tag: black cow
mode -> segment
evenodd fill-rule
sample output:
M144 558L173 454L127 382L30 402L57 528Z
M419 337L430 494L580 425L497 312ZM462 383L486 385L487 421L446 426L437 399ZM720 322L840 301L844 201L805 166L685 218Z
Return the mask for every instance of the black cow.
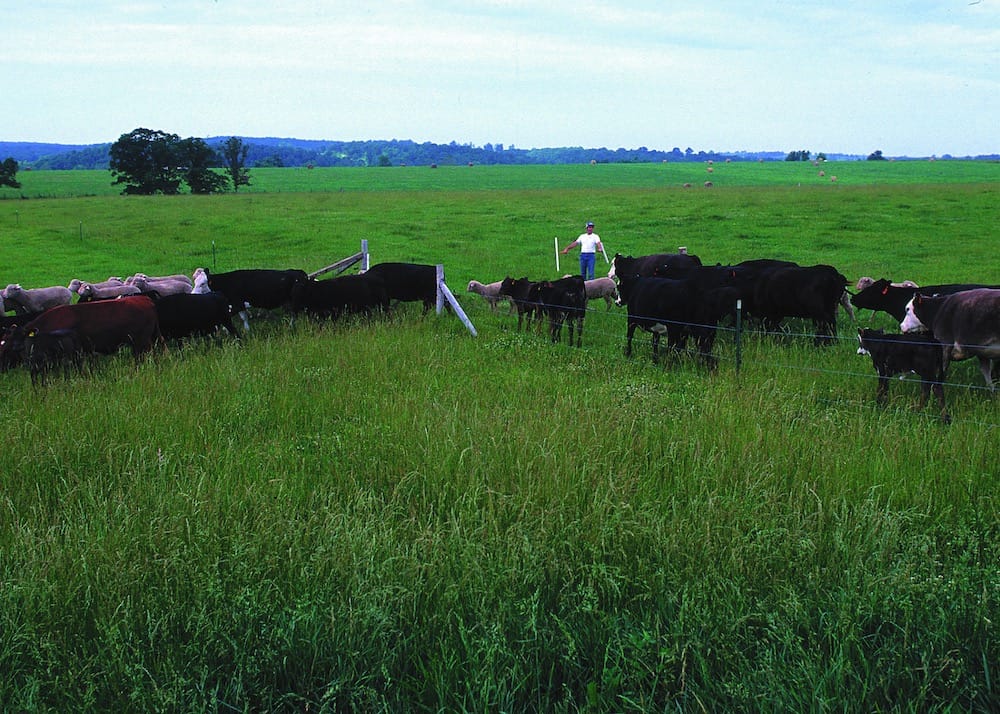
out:
M906 306L918 291L924 295L948 295L967 290L987 287L1000 289L999 285L969 284L947 284L918 287L910 287L892 284L888 279L882 278L874 282L851 297L851 303L858 308L886 312L898 322L904 321L906 314Z
M23 356L29 368L32 384L36 386L40 383L44 385L50 372L59 366L63 367L65 378L69 376L71 367L82 373L85 347L76 329L62 329L45 332L32 329L23 336Z
M366 274L379 276L383 281L390 300L409 302L418 301L422 302L424 315L437 304L437 270L435 265L416 264L397 262L384 262L370 267Z
M669 271L682 270L701 265L701 261L696 255L684 253L665 253L634 257L626 256L616 253L611 262L611 267L607 277L640 276L648 277Z
M194 336L208 336L216 334L221 327L231 335L239 339L239 335L233 323L228 298L220 292L207 293L177 293L165 295L154 300L159 321L161 333L164 338L181 340Z
M292 288L296 283L308 280L308 276L304 271L296 269L283 270L261 269L246 269L214 274L205 269L199 269L205 272L209 289L224 294L229 302L231 313L240 313L245 329L249 330L246 308L253 307L270 310L287 306L290 302Z
M369 272L356 275L346 275L320 280L310 279L296 284L292 292L292 310L296 313L304 311L314 317L335 320L346 314L356 314L369 315L374 311L387 311L390 304L390 298L384 282L380 275Z
M900 327L905 333L925 326L942 346L944 366L946 370L951 361L976 357L988 388L995 389L992 375L994 360L1000 360L1000 289L980 288L958 292L951 295L927 296L918 291L907 307L907 313Z
M928 334L921 333L907 334L886 334L880 329L859 328L859 354L869 354L879 379L876 396L876 403L883 407L887 401L890 379L898 374L915 373L921 378L921 395L917 410L923 410L932 389L938 402L942 421L949 424L950 418L946 410L943 388L945 377L945 364L940 344Z
M577 331L577 347L582 346L582 335L587 303L585 280L580 276L569 276L553 281L543 281L538 288L538 297L543 309L548 316L550 337L553 343L559 342L563 323L569 321L569 345L573 346L574 323Z
M526 317L526 329L530 327L533 318L538 325L544 313L539 295L540 283L531 281L526 277L515 279L508 276L501 282L499 292L500 296L507 296L517 311L518 320L517 329L521 330L522 322Z
M628 307L628 318L625 355L631 356L634 331L638 327L652 334L653 360L658 361L661 334L667 334L668 347L676 351L684 349L689 337L694 339L698 352L708 367L714 369L718 362L712 353L719 320L734 310L738 292L732 287L710 287L703 290L695 280L633 276L620 278L619 289L621 300Z
M761 319L766 330L777 330L783 318L794 317L812 319L816 333L815 342L819 345L831 344L833 338L836 334L836 313L847 283L847 278L830 265L777 267L764 271L755 281L751 313Z

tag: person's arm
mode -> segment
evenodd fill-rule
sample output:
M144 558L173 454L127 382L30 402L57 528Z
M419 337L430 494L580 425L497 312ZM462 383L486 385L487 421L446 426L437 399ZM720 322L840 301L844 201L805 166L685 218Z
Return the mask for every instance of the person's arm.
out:
M578 239L575 239L570 243L563 249L562 249L561 253L564 254L568 253L568 251L576 245L577 245L579 241Z

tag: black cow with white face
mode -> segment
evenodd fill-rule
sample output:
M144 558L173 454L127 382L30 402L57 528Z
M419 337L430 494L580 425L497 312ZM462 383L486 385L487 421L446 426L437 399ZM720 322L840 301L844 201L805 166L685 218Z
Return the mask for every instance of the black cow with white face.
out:
M946 410L943 389L945 378L945 365L940 343L927 333L886 334L880 329L859 328L859 354L869 354L879 379L875 401L883 407L888 399L889 383L891 378L900 374L915 373L921 377L921 395L917 410L923 410L932 389L939 404L941 420L949 424L950 418Z
M951 284L931 285L922 287L893 284L887 279L883 278L875 281L851 297L851 302L855 308L886 312L899 322L903 321L906 315L906 306L918 291L924 295L948 295L967 290L985 287L991 287L996 288L1000 286L980 284Z
M993 391L994 385L992 374L994 363L1000 359L1000 289L980 288L948 295L928 296L919 291L907 305L907 312L900 326L903 332L929 330L942 346L945 370L951 361L977 358L987 386Z

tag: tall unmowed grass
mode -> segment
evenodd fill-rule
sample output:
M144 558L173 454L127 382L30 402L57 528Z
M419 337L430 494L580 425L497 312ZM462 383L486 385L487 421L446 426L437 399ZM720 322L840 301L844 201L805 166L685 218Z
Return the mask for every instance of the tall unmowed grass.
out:
M21 370L1 375L7 411L0 452L0 704L5 710L342 711L992 711L999 699L1000 522L997 505L997 401L980 388L945 387L954 424L944 427L931 409L914 414L915 381L894 382L888 407L876 409L871 362L854 354L853 325L845 321L835 345L816 349L807 336L745 334L737 372L733 335L721 332L715 374L688 356L651 363L648 335L637 336L633 358L623 358L624 315L601 305L587 314L583 349L554 344L462 294L465 279L517 269L539 278L554 268L513 226L541 227L589 206L634 218L635 255L663 239L656 212L706 235L703 254L737 252L752 232L779 253L807 253L826 221L843 222L886 201L928 207L931 227L885 221L929 246L950 213L950 198L995 192L995 187L960 187L933 195L866 189L835 198L750 192L708 199L625 191L487 193L474 203L467 196L357 197L354 207L332 196L135 202L93 207L101 223L120 212L123 236L149 211L148 232L190 220L169 243L123 237L117 258L169 262L211 232L266 203L268 219L249 219L238 229L273 260L311 269L330 256L329 243L287 223L322 225L334 213L350 226L377 225L378 204L386 236L372 243L381 260L432 257L450 242L449 281L480 331L474 339L454 317L402 306L387 318L327 324L259 317L244 339L176 344L136 365L125 354L38 389ZM846 271L859 274L871 228L839 230ZM94 258L90 240L67 268L113 266L115 250ZM985 196L966 202L967 222L996 215ZM966 362L953 366L952 381L979 386L978 371ZM913 263L926 274L946 274L958 264ZM45 240L22 224L25 241Z

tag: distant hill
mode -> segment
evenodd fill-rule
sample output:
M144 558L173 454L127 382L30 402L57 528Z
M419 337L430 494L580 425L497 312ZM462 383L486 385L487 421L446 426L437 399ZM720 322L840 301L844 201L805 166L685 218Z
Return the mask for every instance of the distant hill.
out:
M627 163L709 161L778 161L785 160L787 153L778 151L755 151L719 152L674 148L668 151L640 147L636 149L565 147L522 149L500 144L479 146L454 142L442 144L404 140L336 141L272 137L239 137L249 147L247 162L249 167L277 166L294 167L305 166L328 167L427 165L504 164ZM111 143L81 145L0 141L0 160L11 157L18 161L22 170L69 169L108 169ZM866 156L825 152L830 161L861 160ZM217 149L230 137L205 138L206 143Z

